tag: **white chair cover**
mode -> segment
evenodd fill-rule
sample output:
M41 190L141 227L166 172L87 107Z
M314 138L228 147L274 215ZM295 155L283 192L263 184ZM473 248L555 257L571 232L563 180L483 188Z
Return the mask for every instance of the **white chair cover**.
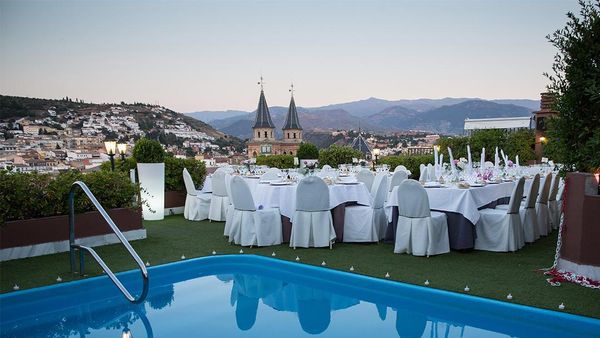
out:
M257 210L254 203L250 190L246 182L241 177L237 176L231 180L231 195L234 208L231 218L228 236L230 242L244 246L251 246L255 245L262 246L277 245L282 243L282 228L280 212L278 208L272 208Z
M356 177L358 182L360 182L364 183L368 190L371 191L373 186L374 176L372 172L368 169L362 169L357 175Z
M420 164L420 174L419 181L422 182L426 182L428 179L428 175L427 168L425 164Z
M399 213L394 250L395 253L411 253L416 256L435 255L450 252L447 223L447 219L444 213L430 212L429 200L426 192L420 183L414 180L409 179L402 182L398 188L398 209Z
M553 229L558 229L559 224L560 220L560 210L558 206L557 197L559 188L560 178L558 174L556 174L553 179L549 195L548 201L548 205L551 227Z
M408 169L403 165L398 165L394 170L394 172L401 171L408 171Z
M301 180L296 190L296 210L293 217L293 221L290 239L290 247L324 247L328 246L331 248L332 242L336 237L329 205L329 188L322 179L316 176L310 176Z
M551 231L550 218L550 214L548 206L548 201L549 193L552 181L552 173L548 173L544 179L540 187L540 192L537 199L536 208L537 219L539 234L542 236L547 236Z
M393 174L389 188L389 192L390 192L394 189L393 188L399 185L404 181L408 179L408 174L404 171L398 171Z
M525 242L531 243L540 238L537 222L537 216L535 206L539 190L540 180L540 175L536 174L533 180L525 202L524 208L520 210L522 225L524 230L524 234Z
M226 183L226 174L224 170L220 171L216 171L212 176L212 194L209 211L209 220L220 221L226 221L226 211L229 204L229 199L227 194Z
M475 249L500 252L515 251L524 246L523 229L522 231L521 218L519 212L520 204L523 194L525 179L522 177L515 186L511 195L508 210L494 209L486 209L480 210L480 217L476 225L476 230L477 236L475 240Z
M191 176L185 167L183 170L183 176L187 194L184 209L184 218L189 220L198 221L203 220L208 218L208 214L210 205L210 194L202 194L197 191L194 184Z
M388 178L386 174L377 176L380 177L374 185L375 193L374 201L372 206L363 206L359 205L353 206L348 206L345 208L344 229L344 242L375 242L381 240L384 236L388 223L384 208L385 201L388 189Z
M229 200L229 205L227 206L226 213L226 219L224 229L224 236L228 236L230 232L231 220L233 214L234 208L231 197ZM234 177L230 175L227 175L225 180L226 186L226 191L228 196L232 197L231 190L231 181Z

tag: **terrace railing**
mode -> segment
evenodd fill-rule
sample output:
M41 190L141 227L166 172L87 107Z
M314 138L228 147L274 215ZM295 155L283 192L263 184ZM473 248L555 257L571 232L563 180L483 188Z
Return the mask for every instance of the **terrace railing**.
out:
M87 251L101 267L115 285L128 300L133 303L140 303L145 299L148 292L149 277L146 267L139 256L118 228L112 219L95 197L86 184L80 181L77 181L72 184L69 194L68 202L69 204L69 231L70 253L70 259L71 271L75 273L75 251L79 251L79 263L80 267L79 271L80 275L84 275L84 253ZM137 298L133 297L103 260L93 248L75 243L75 215L74 210L75 190L80 187L87 197L102 216L106 222L138 266L143 279L143 288L142 292Z

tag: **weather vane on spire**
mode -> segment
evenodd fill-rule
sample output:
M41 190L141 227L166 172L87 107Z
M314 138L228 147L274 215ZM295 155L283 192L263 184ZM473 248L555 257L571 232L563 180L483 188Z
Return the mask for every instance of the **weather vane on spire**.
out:
M261 74L260 81L258 83L261 87L261 91L263 90L263 86L264 84L262 75Z
M289 89L289 93L290 91L292 98L294 95L294 86L292 82L291 84L291 88Z

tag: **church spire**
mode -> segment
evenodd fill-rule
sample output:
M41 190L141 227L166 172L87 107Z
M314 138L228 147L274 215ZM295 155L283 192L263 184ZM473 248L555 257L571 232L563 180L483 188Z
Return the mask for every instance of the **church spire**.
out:
M294 98L294 87L292 83L290 91L291 93L291 99L286 118L283 128L282 127L283 130L292 129L302 130L302 127L301 127L299 122L298 115Z
M258 84L260 84L261 90L257 110L256 115L256 119L253 128L275 128L271 118L269 110L265 97L263 87L263 80L262 75Z

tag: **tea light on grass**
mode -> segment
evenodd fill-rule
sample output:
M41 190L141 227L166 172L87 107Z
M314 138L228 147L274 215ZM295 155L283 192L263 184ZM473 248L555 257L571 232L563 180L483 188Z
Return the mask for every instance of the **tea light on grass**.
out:
M390 278L390 276L389 272L386 272L385 277L386 278Z
M512 300L513 298L512 294L510 292L506 297L508 300Z
M352 271L354 271L354 267L352 265L349 270Z
M469 286L467 284L464 289L465 292L469 292L470 290Z
M271 256L274 257L276 256L276 253L274 252L272 252Z
M565 309L565 307L564 303L561 303L558 307L558 309L563 310Z
M424 285L429 286L430 284L429 280L426 280L424 283Z
M324 260L321 264L321 266L326 266L326 262Z
M181 258L181 260L185 260L186 259L185 255L182 255Z
M151 265L150 264L148 260L145 264L147 267Z
M244 253L243 249L240 249L239 253L242 254Z
M62 282L62 279L59 275L56 279L57 282Z
M297 261L300 261L300 258L298 256L294 259Z
M13 287L13 291L14 289L15 291L20 290L20 289L19 285L15 284Z
M216 255L216 251L213 250L212 253L212 255Z

